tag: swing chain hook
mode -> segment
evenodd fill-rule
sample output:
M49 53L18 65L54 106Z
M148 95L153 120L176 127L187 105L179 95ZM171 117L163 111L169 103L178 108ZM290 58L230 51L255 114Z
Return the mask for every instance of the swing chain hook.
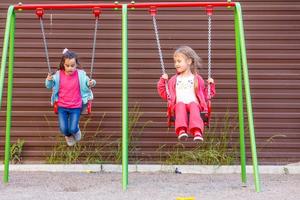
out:
M44 14L44 9L42 8L37 8L36 11L36 15L39 17L37 18L42 18Z
M208 5L207 7L206 5L206 12L208 16L212 16L213 14L213 6L212 5Z
M150 15L152 16L156 16L157 12L157 8L155 6L151 6L149 10Z
M96 18L100 18L99 17L101 13L100 7L94 7L93 10L93 14L94 14Z

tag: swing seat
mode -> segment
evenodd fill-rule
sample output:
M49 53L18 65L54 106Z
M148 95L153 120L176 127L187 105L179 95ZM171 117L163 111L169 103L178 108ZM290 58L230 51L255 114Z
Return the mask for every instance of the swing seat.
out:
M54 107L54 113L57 114L58 114L58 102L56 100L54 103L53 109Z
M209 100L207 101L208 111L206 112L200 112L200 115L203 121L205 127L208 128L209 128L210 119L211 113L211 101ZM171 106L168 106L167 112L168 120L168 127L172 127L170 126L174 123L176 118L175 114L172 114L172 110ZM189 117L189 111L188 113L188 119Z
M91 114L92 110L92 101L89 101L85 104L83 104L81 114L85 114L83 115L87 114L89 114L87 115Z
M85 104L83 104L81 112L81 114L89 114L87 115L91 114L92 108L92 101L89 101ZM57 114L58 114L58 104L57 100L54 104L54 113Z

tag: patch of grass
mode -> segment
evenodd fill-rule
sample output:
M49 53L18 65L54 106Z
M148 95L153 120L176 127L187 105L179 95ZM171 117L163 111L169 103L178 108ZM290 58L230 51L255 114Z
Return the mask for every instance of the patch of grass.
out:
M206 130L204 137L204 142L200 142L197 146L191 149L185 147L183 143L179 143L172 148L167 155L166 164L172 164L170 165L179 164L188 164L211 165L226 165L235 164L237 160L237 151L235 146L232 146L232 141L231 134L237 129L236 116L235 119L230 118L228 110L222 120L223 126L220 134L216 134L216 128L219 121L215 121L208 130Z
M100 164L104 162L105 162L104 158L102 155L102 150L108 146L111 146L112 142L109 142L111 137L112 136L107 136L104 138L102 139L106 142L104 142L99 145L99 143L97 143L93 142L96 141L98 136L101 135L102 131L101 129L101 125L105 117L105 112L102 116L101 120L100 120L93 136L89 138L89 141L94 141L85 145L83 151L82 156L86 157L85 158L85 161L84 159L83 163L88 164ZM83 132L84 136L86 134L87 126L91 119L89 118L85 123L84 125Z
M13 164L21 163L22 157L22 152L25 141L23 140L18 139L16 142L17 143L12 144L10 150L10 162Z
M57 141L50 155L46 158L46 162L50 164L73 164L78 163L95 164L99 164L104 162L103 157L101 151L105 146L110 145L106 143L102 147L98 144L86 142L80 142L72 147L67 146L64 137L60 135L57 135L55 141ZM97 127L93 136L89 138L91 141L95 141L98 135L102 133L101 126L103 120L105 116L104 113ZM83 128L81 130L83 139L87 132L88 125L91 121L90 117L84 122ZM85 158L85 160L80 160L80 158ZM107 140L110 138L106 138Z
M64 138L65 137L57 136L57 140L58 142L54 147L49 157L46 158L46 162L49 164L68 164L77 163L82 150L82 146L79 144L74 145L76 146L71 147L67 146L65 141Z
M54 146L50 156L46 158L46 162L50 164L70 164L77 163L81 162L89 164L99 164L112 160L116 163L121 163L122 159L122 138L120 138L116 141L111 141L111 136L105 137L105 142L100 147L98 143L92 142L90 143L86 141L77 143L75 146L71 147L67 146L64 137L58 135L55 140L57 141L56 145ZM128 154L133 158L137 157L135 155L138 150L135 144L138 140L136 136L133 135L133 132L136 132L141 135L143 131L147 124L152 121L145 122L143 126L139 128L138 123L143 113L140 111L140 107L137 103L129 112L128 119ZM95 141L98 135L102 132L101 128L101 124L103 120L105 115L103 115L93 136L89 138L89 141ZM87 127L91 120L89 117L85 122L83 128L81 129L83 137L86 133ZM111 149L112 153L104 158L101 153L104 148L107 149ZM116 147L112 147L112 144L117 142L118 146ZM50 126L49 120L45 117L48 124ZM138 162L141 160L137 160L134 162ZM79 160L83 158L85 160Z

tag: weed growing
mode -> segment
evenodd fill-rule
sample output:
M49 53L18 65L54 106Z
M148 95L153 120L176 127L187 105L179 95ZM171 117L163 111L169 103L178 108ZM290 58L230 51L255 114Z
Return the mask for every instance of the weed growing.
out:
M23 148L25 141L20 139L19 139L15 142L17 143L12 144L10 150L10 162L13 164L21 163L22 158L22 154Z

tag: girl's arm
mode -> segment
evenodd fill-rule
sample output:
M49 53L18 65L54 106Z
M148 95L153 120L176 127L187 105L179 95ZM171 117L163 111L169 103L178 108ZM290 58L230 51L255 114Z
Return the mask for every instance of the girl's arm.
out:
M163 74L159 80L157 84L157 89L158 93L161 97L162 99L167 100L166 84L167 80L168 80L168 76L167 74Z
M91 79L87 76L85 71L83 70L81 70L85 73L84 74L85 79L84 80L86 84L86 86L90 88L95 86L96 85L96 81L93 79Z
M49 89L53 88L55 83L53 75L48 73L47 77L45 81L45 86L48 90Z

